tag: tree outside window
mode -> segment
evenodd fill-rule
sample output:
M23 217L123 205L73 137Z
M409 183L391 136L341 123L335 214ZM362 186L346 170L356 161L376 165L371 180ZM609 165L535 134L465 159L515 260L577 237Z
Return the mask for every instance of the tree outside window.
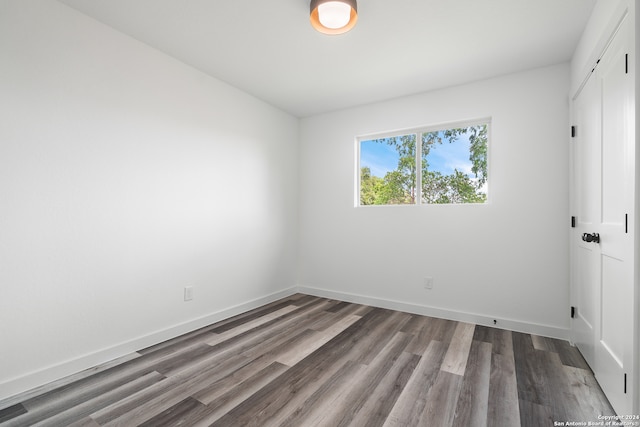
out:
M423 130L370 139L359 139L360 164L360 205L448 204L483 203L487 202L487 168L488 122L470 125L437 130Z

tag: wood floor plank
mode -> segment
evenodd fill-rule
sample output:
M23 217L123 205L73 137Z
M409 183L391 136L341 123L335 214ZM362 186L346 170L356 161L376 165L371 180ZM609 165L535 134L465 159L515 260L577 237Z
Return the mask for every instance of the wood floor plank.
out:
M198 418L200 414L207 410L207 407L197 400L190 397L188 397L162 412L145 422L138 425L138 427L178 426L179 425L190 425L192 419Z
M446 371L440 370L435 382L427 394L427 404L423 412L417 425L422 426L429 426L448 427L453 426L455 415L455 411L462 386L463 377Z
M80 420L77 421L72 423L64 427L100 427L100 425L96 421L89 417L85 417Z
M330 306L330 302L319 300L305 305L304 309L299 308L274 319L271 313L266 321L260 321L260 319L254 319L256 322L252 328L245 324L241 325L244 330L235 335L232 330L228 332L228 337L224 340L208 340L209 344L215 347L220 346L227 346L234 349L233 352L246 352L259 346L263 347L290 334L294 333L297 330L313 326L320 319L328 314L324 309Z
M428 347L427 347L411 377L405 386L385 422L384 427L417 426L428 400L428 394L432 386L435 382L447 349L446 345L437 341L431 341Z
M326 316L319 320L314 323L311 327L311 329L321 332L328 328L332 327L335 323L341 320L345 317L354 315L355 316L362 317L364 311L360 309L362 306L355 304L350 303L346 306L340 310L336 312L326 312Z
M124 369L114 368L101 372L93 376L85 378L22 403L29 412L18 418L28 425L50 418L84 404L86 402L104 395L132 383L134 383L152 373L153 369L149 367L141 367L127 362ZM13 425L10 421L9 425Z
M422 318L423 326L418 334L414 334L414 339L410 345L408 351L412 352L419 355L423 353L431 341L434 340L449 345L457 326L457 322L441 319L426 317Z
M303 307L308 306L319 301L327 302L332 300L311 295L302 294L298 294L295 296L291 297L292 301L292 304L296 305L299 307Z
M539 350L551 352L557 352L556 346L552 340L548 338L536 335L531 335L531 337L534 349Z
M31 425L35 427L56 425L65 426L82 419L88 416L96 410L125 398L130 395L144 389L165 379L165 377L155 372L151 373L123 385L118 388L105 393L51 416L45 418L39 416L38 411L32 411L23 419L15 419L25 424L15 424L18 425ZM40 422L34 422L37 418Z
M275 418L287 419L283 415L286 406L290 408L293 402L303 402L328 378L342 366L338 362L345 359L350 353L360 356L362 352L358 350L371 348L371 341L381 337L373 332L379 330L373 326L378 325L380 331L387 331L387 327L394 314L382 309L376 309L371 311L359 321L365 323L369 327L348 328L325 345L324 352L320 353L314 353L301 361L278 378L255 394L218 421L216 425L227 425L237 423L236 425L262 425Z
M439 341L446 344L450 343L453 336L457 328L458 322L453 321L445 319L435 319L433 333L432 339Z
M533 343L535 349L558 353L564 365L584 369L590 370L590 368L585 360L576 347L571 345L569 342L557 339L547 337L543 337L535 335L531 335Z
M246 323L265 316L270 316L275 312L287 307L293 306L299 308L313 304L328 301L320 298L299 294L297 298L294 296L281 300L269 304L216 323L206 328L212 333L219 334L242 325Z
M344 404L340 406L341 410L333 408L329 417L322 420L323 425L341 426L366 424L375 425L382 425L384 419L379 419L382 415L390 411L398 396L388 389L395 383L406 383L418 360L404 351L409 342L411 337L398 331L375 356L365 370L365 375L358 382L353 384L349 392L344 399ZM378 403L374 411L370 403ZM386 399L390 400L382 404L381 401Z
M27 409L22 404L18 403L10 407L0 410L0 423L8 421L19 416L27 413Z
M359 353L354 360L366 365L370 364L379 353L389 342L402 327L411 317L410 314L385 310L381 313L385 318L381 325L370 333L368 337L360 342Z
M322 332L318 332L310 336L309 339L303 342L299 345L280 355L276 360L281 363L288 366L292 366L320 348L340 333L361 319L361 316L350 315L337 322L331 327Z
M481 325L477 325L474 331L474 335L473 340L478 341L485 342L493 344L494 342L494 333L497 329Z
M548 385L545 379L544 367L539 357L537 357L539 350L534 349L531 335L516 332L512 332L513 347L518 389L518 395L521 400L545 406L550 406L549 392Z
M310 329L300 328L295 328L288 333L284 333L273 336L248 348L243 346L241 351L236 351L249 359L253 359L265 354L273 354L282 355L291 352L297 352L299 348L309 344L309 342L314 342L319 333Z
M157 384L147 388L141 392L132 395L131 400L138 402L135 406L131 407L129 399L122 400L119 404L109 406L91 416L101 424L108 426L128 426L137 425L149 419L174 405L194 393L211 384L247 363L246 357L237 356L210 364L210 360L205 360L185 368L182 372ZM120 405L126 405L129 410L124 413ZM155 393L158 389L162 389L162 393ZM149 400L148 395L155 396ZM111 420L106 422L106 418Z
M348 424L350 426L372 427L379 426L383 426L394 406L400 394L411 377L416 367L420 360L419 356L403 351L401 355L397 358L384 376L378 381L376 381L377 385L373 391L368 397L362 408Z
M413 315L402 327L399 331L415 337L415 336L419 334L424 328L427 324L432 324L434 319L426 316Z
M552 426L554 425L554 417L551 408L545 405L541 405L524 400L519 400L519 408L521 415L521 427L529 427ZM562 420L562 422L569 421L573 420Z
M494 330L493 335L490 381L489 394L489 400L490 404L488 409L487 422L487 426L517 426L520 422L520 414L518 396L518 379L516 372L514 353L512 344L512 334L510 331L498 330Z
M154 370L166 376L171 376L183 369L186 365L195 363L198 361L207 359L219 352L219 349L210 346L206 344L196 344L183 351L177 352L171 355L167 358L157 363L153 363L152 366Z
M334 313L336 313L342 310L351 306L352 306L352 304L347 302L337 302L334 306L328 309L327 311Z
M145 349L140 352L141 355L152 355L157 358L159 357L172 355L176 353L203 343L207 340L211 338L211 333L205 328L202 329L170 341Z
M138 359L141 354L134 352L96 366L84 370L52 382L27 391L0 401L0 410L18 404L33 401L47 395L58 394L60 390L66 389L70 387L76 387L82 383L94 382L98 381L105 376L109 376L114 372L122 369L127 366L127 362Z
M325 310L308 328L319 332L334 324L335 322L343 317L342 315Z
M462 387L455 414L454 425L459 426L471 426L478 427L487 426L487 421L489 401L489 393L491 366L492 348L492 344L480 341L473 341L471 345Z
M251 361L247 364L234 371L208 386L197 392L193 393L193 397L205 404L213 407L218 406L222 403L213 404L213 402L222 399L222 402L226 402L229 398L224 396L239 388L254 388L256 383L262 384L263 377L275 377L288 369L288 367L274 361L275 358L265 355Z
M514 359L513 336L512 332L507 330L492 328L492 335L492 354L499 354L507 357L512 360Z
M582 369L587 370L592 370L588 364L582 355L576 347L565 341L548 339L553 341L563 365Z
M597 421L599 415L615 414L577 348L560 340L300 294L296 294L80 373L0 402L0 427L33 425L75 427L132 426L258 426L262 427L337 426L544 426L556 421L576 420Z
M563 367L568 383L569 393L575 397L578 404L571 416L578 419L595 422L599 420L598 416L605 415L615 415L615 412L600 387L595 378L590 370L568 366Z
M203 328L209 332L218 334L226 331L244 323L251 321L289 306L300 306L295 301L290 298L284 300L280 300L272 303L229 318Z
M576 413L580 406L574 394L570 392L570 386L569 379L559 356L558 353L535 350L540 359L548 379L547 383L550 390L554 390L556 398L549 400L549 405L552 409L552 416L556 421L568 420L571 415Z
M407 356L411 355L404 351L411 339L411 337L401 332L397 332L375 356L367 367L365 377L351 388L342 405L338 408L334 408L331 414L322 422L326 425L337 426L347 426L353 423L362 423L370 414L358 417L361 414L370 398L375 395L376 389L387 375L391 371L399 364L395 363L401 358L405 365L415 362ZM401 357L405 354L404 358Z
M413 338L407 349L407 351L417 355L422 355L436 335L436 331L440 320L421 316L413 316L403 327L401 331L413 336Z
M324 316L323 305L317 305L304 311L293 312L278 319L265 323L213 345L213 347L219 349L222 354L245 354L249 357L254 357L260 355L260 351L268 352L275 346L286 341L291 337L303 333L306 328L314 324L318 318Z
M466 368L469 351L473 338L475 325L460 322L457 326L452 338L446 355L441 368L443 371L462 376L464 373Z
M168 393L180 383L180 378L169 378L169 379L159 382L136 393L131 394L126 398L105 406L93 412L90 416L102 426L116 419L150 401L166 393Z
M197 416L198 419L193 422L193 427L202 427L210 425L218 420L231 410L286 371L288 367L284 365L274 362L239 383L235 375L225 378L226 382L218 382L208 389L208 393L198 392L196 396L200 402L207 403L207 409ZM232 379L231 384L227 383L229 379Z
M357 305L358 308L351 313L348 314L352 314L361 316L364 316L375 309L374 307L362 305Z
M328 425L326 419L345 403L348 395L351 391L354 384L358 384L365 379L368 371L366 366L352 361L347 361L307 399L281 423L281 427L318 426Z
M25 406L31 411L40 414L40 419L44 419L67 410L104 394L155 371L154 365L163 363L176 357L180 357L180 352L174 354L154 353L147 355L121 358L119 365L111 363L103 365L97 369L93 375L87 376L84 371L76 381L52 390L24 402ZM179 350L186 352L193 347L188 346Z
M298 309L299 308L291 304L276 311L254 319L250 321L241 323L241 324L233 327L227 328L222 332L216 332L218 329L211 331L213 336L207 341L208 345L212 346L247 331L269 322L287 314Z
M294 341L299 334L306 334L304 328L314 324L318 317L324 314L322 311L326 305L321 300L313 304L308 304L305 311L295 311L271 321L260 325L216 344L212 346L220 357L225 357L234 356L240 354L250 358L260 356L260 351L270 352L273 348L284 344L286 349L289 341Z

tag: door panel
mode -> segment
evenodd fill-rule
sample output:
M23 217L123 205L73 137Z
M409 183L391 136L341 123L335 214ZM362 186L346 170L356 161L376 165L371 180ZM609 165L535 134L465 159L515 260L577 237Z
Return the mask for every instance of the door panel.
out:
M596 279L598 272L597 266L598 258L591 249L582 246L578 246L574 265L577 264L576 275L574 279L580 285L576 287L575 297L578 309L576 317L573 322L573 341L578 347L590 366L594 366L595 358L594 342L597 304L596 299Z
M624 384L625 372L631 370L629 356L632 351L628 346L632 342L633 318L629 316L634 308L628 304L634 298L628 283L633 281L633 251L632 240L625 230L625 214L630 208L634 196L628 192L633 186L633 176L625 158L630 154L625 147L630 143L627 139L628 120L633 113L629 109L628 97L632 91L629 76L626 72L626 33L627 27L623 25L602 58L596 74L601 93L602 113L602 140L601 145L602 163L602 217L600 228L603 237L601 242L600 325L596 327L595 364L594 373L615 409L620 413L630 413L631 405Z
M625 75L621 69L623 53L617 52L621 57L614 68L605 63L598 74L601 80L603 121L602 132L602 138L606 143L602 145L602 223L624 226L625 203L624 194L626 186L625 153L624 116L625 104L619 101L624 98L623 88L625 84Z
M620 326L624 324L625 316L621 306L624 302L625 294L623 286L626 266L624 262L620 260L606 256L602 256L602 299L601 342L605 346L607 351L617 364L622 368L625 342L626 336L625 328Z

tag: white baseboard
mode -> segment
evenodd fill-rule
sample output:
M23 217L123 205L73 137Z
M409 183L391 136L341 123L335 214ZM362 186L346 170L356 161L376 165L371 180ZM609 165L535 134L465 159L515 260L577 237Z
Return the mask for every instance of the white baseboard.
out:
M327 298L405 312L439 318L464 322L503 329L565 340L569 340L569 329L561 328L552 326L494 317L478 314L468 313L409 303L335 291L304 286L297 286L297 292L309 295Z
M138 357L137 351L165 341L259 307L289 296L297 292L297 288L290 288L218 311L162 330L88 354L0 383L0 410L68 383L107 369L112 366L126 360Z

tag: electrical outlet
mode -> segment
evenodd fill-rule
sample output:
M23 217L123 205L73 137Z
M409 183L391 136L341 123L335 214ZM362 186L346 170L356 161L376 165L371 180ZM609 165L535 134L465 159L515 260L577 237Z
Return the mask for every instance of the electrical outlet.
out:
M428 290L431 290L433 287L434 282L433 277L424 277L424 288Z
M184 289L184 301L189 301L193 299L193 287L191 286L186 286Z

